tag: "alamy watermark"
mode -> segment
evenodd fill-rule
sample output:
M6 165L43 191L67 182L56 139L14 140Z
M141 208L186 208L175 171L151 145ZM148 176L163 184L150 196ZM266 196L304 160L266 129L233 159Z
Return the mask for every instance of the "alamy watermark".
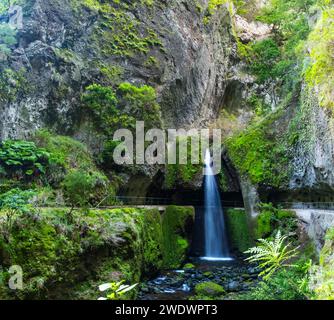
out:
M22 266L16 265L11 266L8 270L5 270L0 264L0 286L7 286L12 290L22 290L23 288L23 271L21 267ZM9 280L5 280L5 271L7 271L9 276ZM6 279L8 278L7 276Z
M190 163L194 165L204 164L203 160L206 159L206 154L210 149L211 159L210 163L211 169L207 170L207 166L203 166L203 175L215 175L219 173L221 169L221 160L222 142L220 129L192 129L188 130L182 129L150 129L145 132L145 125L143 121L137 121L136 126L135 139L132 132L127 129L119 129L114 133L113 140L119 143L114 150L113 157L114 162L119 165L142 165L147 164L151 165L182 164L186 165Z

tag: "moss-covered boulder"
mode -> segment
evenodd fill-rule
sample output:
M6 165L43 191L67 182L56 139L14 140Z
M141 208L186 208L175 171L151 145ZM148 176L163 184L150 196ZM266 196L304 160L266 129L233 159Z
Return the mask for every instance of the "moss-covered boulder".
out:
M229 237L231 245L233 250L240 252L244 252L252 246L253 242L251 232L250 223L249 223L246 211L241 209L227 209L225 212L227 227L229 233Z
M194 221L195 213L193 207L188 207L168 206L166 210L162 217L163 243L164 256L163 263L163 267L166 269L170 269L179 267L181 262L185 260L189 247L189 240L191 237L192 226Z
M178 267L183 263L188 247L188 225L193 219L193 208L169 207L163 215L156 209L123 208L106 210L73 211L71 220L68 220L68 209L43 209L38 212L32 211L27 214L13 217L13 225L5 224L5 213L0 213L0 258L4 269L8 269L11 265L18 265L22 267L24 276L23 283L23 290L11 291L5 288L0 291L0 298L31 299L96 299L99 295L97 288L100 283L124 280L128 283L138 283L144 277L164 268ZM6 284L9 278L9 273L2 273L1 276ZM130 297L135 298L135 290Z
M221 296L225 294L225 291L223 287L213 282L202 282L204 283L197 284L195 288L195 292L197 296L210 297L217 297Z
M296 216L295 212L274 207L271 203L266 204L262 203L260 206L260 213L252 224L253 224L253 234L255 239L266 238L271 236L276 230L280 229L283 233L292 235L295 234L297 239L298 220Z

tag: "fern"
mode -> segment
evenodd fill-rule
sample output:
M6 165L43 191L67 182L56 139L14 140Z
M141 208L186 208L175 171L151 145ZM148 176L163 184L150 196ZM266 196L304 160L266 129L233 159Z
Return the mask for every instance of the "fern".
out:
M264 239L259 239L259 246L248 249L245 253L250 255L250 257L246 259L246 261L259 263L259 267L264 270L260 274L260 276L263 276L264 280L268 280L275 272L284 267L288 267L292 266L287 262L297 255L297 251L299 247L290 250L291 243L285 244L287 236L281 234L281 231L278 231L273 241L271 241Z
M99 286L99 290L102 292L109 290L111 290L111 293L107 295L107 298L103 297L101 297L97 300L121 300L124 295L128 292L132 291L138 284L130 285L123 285L124 281L122 281L115 283L116 282L110 283L106 283Z

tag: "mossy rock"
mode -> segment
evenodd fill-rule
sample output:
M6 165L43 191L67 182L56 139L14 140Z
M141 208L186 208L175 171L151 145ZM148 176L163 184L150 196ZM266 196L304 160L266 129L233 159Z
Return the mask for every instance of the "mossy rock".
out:
M188 207L168 206L166 210L162 217L163 245L164 254L163 265L164 269L169 269L178 268L182 263L185 259L189 248L189 240L195 215L194 208L192 207Z
M227 225L227 228L229 232L229 236L231 244L233 249L240 252L244 252L252 246L253 242L251 234L251 229L248 220L247 214L245 210L237 209L228 209L225 213Z
M213 282L202 282L204 283L197 284L195 288L196 295L199 296L213 297L217 297L221 296L225 294L225 291L223 287Z
M295 233L297 235L298 224L298 220L296 216L295 212L287 210L276 208L270 203L267 204L263 203L260 206L260 213L256 219L253 223L254 228L253 232L255 239L261 239L270 237L274 236L277 230L281 230L282 233L287 234L291 234Z
M6 289L0 291L0 299L10 298L17 299L95 299L99 297L98 287L101 283L124 280L130 284L139 283L144 277L152 274L163 268L182 265L188 248L188 237L187 223L193 220L194 212L193 208L169 207L163 217L158 210L153 210L133 208L123 208L108 210L90 210L86 211L74 210L71 221L67 220L68 209L57 209L51 208L43 209L38 213L33 211L26 215L17 217L11 229L9 243L0 233L0 258L5 269L15 264L22 266L24 274L24 289L17 292L11 292ZM129 297L134 299L137 291L133 291Z
M195 269L196 268L194 264L190 263L188 263L184 265L183 268L183 269L187 270L188 268L188 270Z
M203 273L204 276L209 278L212 277L213 277L213 272L209 271Z

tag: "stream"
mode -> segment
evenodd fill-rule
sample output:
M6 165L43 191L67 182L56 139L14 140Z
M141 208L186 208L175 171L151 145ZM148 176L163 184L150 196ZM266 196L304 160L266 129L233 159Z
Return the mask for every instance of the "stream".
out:
M256 267L244 262L241 260L236 260L232 262L211 262L198 260L190 261L195 267L188 269L173 270L164 272L142 284L138 297L139 300L187 300L195 295L194 289L197 284L210 281L223 286L226 292L224 299L228 299L239 293L245 293L257 285L259 271Z

